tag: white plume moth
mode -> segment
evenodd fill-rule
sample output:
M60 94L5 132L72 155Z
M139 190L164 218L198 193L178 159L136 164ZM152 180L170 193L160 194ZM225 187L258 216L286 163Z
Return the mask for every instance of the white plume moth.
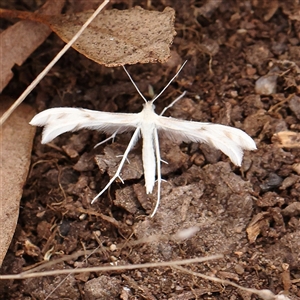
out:
M154 103L161 95L176 77L184 66L186 61L162 91L153 99L149 101L144 97L125 68L124 69L133 84L145 103L140 113L114 113L89 110L81 108L54 108L48 109L38 114L31 120L30 124L36 126L45 126L43 131L42 144L49 142L61 134L70 131L76 131L85 128L101 131L112 135L101 144L121 133L133 131L134 132L122 158L116 173L102 190L92 201L93 204L98 197L102 195L118 177L123 183L120 174L123 166L131 149L133 148L141 135L143 140L142 151L142 156L146 193L152 193L155 183L155 176L157 179L157 201L152 213L151 218L155 215L160 202L161 176L161 164L162 160L160 155L159 138L159 134L177 142L202 142L218 149L228 156L235 165L240 166L242 161L243 154L243 150L256 150L256 145L252 138L240 129L235 128L223 125L182 120L163 116L166 110L185 95L185 92L176 99L158 115L154 110L155 108Z

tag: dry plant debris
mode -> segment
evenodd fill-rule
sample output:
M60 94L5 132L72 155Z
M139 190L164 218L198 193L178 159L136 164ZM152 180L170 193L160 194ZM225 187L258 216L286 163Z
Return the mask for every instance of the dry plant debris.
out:
M174 28L175 10L169 7L165 8L163 12L145 10L140 7L136 7L128 10L107 10L101 13L85 31L79 38L73 46L77 51L98 63L109 67L113 67L128 64L159 62L164 62L170 57L170 46L176 33ZM65 42L69 42L92 13L91 11L83 12L71 15L49 16L35 13L5 10L3 8L0 12L0 16L5 17L17 17L31 20L43 23L47 25Z
M0 93L4 89L13 76L11 69L16 64L20 66L37 47L41 45L51 32L51 30L45 25L27 20L23 20L9 27L0 34L0 43L1 47L0 56ZM63 6L64 6L65 0L48 0L39 11L39 13L53 15L60 13Z
M76 33L71 39L42 71L38 75L25 90L13 104L2 116L0 119L0 127L5 122L12 113L23 101L36 86L45 76L52 68L55 64L65 53L74 43L82 33L90 24L95 18L109 2L109 0L104 0L79 29Z
M35 134L35 130L28 126L28 121L35 113L34 109L27 105L21 105L14 113L5 125L1 128L0 135L0 163L1 167L0 178L0 192L1 190L0 207L0 264L1 265L14 234L19 214L19 208L20 202L23 192L23 187L26 181L31 159L32 142ZM0 101L6 103L1 105L0 115L2 114L8 106L9 100L1 96Z
M272 139L273 143L283 148L300 148L300 133L291 131L282 131L275 134L274 134Z

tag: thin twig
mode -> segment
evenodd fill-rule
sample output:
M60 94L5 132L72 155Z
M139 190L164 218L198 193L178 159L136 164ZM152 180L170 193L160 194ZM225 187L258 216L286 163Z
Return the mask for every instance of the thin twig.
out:
M194 276L200 277L204 279L220 283L223 285L230 285L247 292L255 294L265 300L276 300L276 299L276 295L269 290L266 289L260 290L253 288L247 288L239 285L228 280L221 279L216 277L210 276L196 272L187 269L177 265L173 267L173 268L181 271L185 273L190 274ZM286 300L290 298L286 297L280 297L282 298L277 298L278 299L282 299Z
M223 257L222 255L213 255L211 256L197 258L181 260L162 262L157 262L141 264L125 265L104 266L100 267L93 267L73 269L53 270L41 272L29 273L28 272L24 273L7 275L0 275L0 280L9 279L20 279L37 277L48 276L55 276L63 274L69 274L88 272L104 272L120 270L127 270L147 268L169 267L173 267L178 265L182 265L196 263L205 262L211 260L219 259Z

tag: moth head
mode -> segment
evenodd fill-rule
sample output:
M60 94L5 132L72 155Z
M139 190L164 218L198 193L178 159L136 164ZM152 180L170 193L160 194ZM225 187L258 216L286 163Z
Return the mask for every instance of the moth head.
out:
M146 101L143 105L144 109L150 109L154 111L155 109L155 105L153 104L154 102L154 100L148 100L150 101Z

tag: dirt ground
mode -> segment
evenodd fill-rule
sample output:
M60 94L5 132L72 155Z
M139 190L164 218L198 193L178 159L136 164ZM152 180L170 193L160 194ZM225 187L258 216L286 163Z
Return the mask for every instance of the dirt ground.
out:
M100 132L86 130L62 135L49 144L41 145L41 129L38 129L32 154L32 165L21 202L19 221L15 235L1 270L2 274L18 273L44 261L46 254L53 260L84 250L99 249L85 261L83 256L52 265L50 269L71 269L75 267L143 263L176 260L220 254L225 256L221 259L185 266L188 270L229 280L244 287L270 290L275 294L284 291L292 299L300 299L300 208L299 204L300 182L300 143L294 140L293 148L282 147L274 134L289 130L297 132L300 118L299 76L300 50L300 4L296 1L176 1L119 1L112 2L107 8L127 9L132 4L161 11L168 5L176 10L175 26L177 33L172 46L172 57L164 64L149 64L128 66L129 72L144 95L150 100L149 85L157 94L174 75L179 66L187 59L187 64L178 77L155 104L158 113L181 93L187 91L186 96L166 112L167 116L202 122L210 122L233 126L245 130L255 141L259 150L245 153L242 167L235 167L225 155L200 143L175 144L165 139L161 140L161 157L169 163L162 166L163 181L161 203L155 217L149 217L156 200L156 191L151 195L146 195L141 164L141 141L135 146L123 171L125 183L118 181L94 205L90 204L91 199L105 186L116 169L131 135L127 134L118 135L113 143L109 142L94 149L95 145L107 137ZM205 280L170 267L100 273L92 272L67 276L64 275L0 282L0 299L240 299L247 300L259 298L234 287ZM39 111L53 107L79 107L110 112L140 112L143 102L122 68L107 68L96 64L71 49L56 65L25 101ZM14 69L15 76L3 93L16 99L61 48L65 44L53 33L22 66ZM10 1L10 8L34 11L42 1ZM178 231L195 226L200 230L190 238L178 241L172 238ZM165 237L149 243L144 240L136 244L131 243L154 235ZM73 1L68 1L64 11L71 12L77 9Z

